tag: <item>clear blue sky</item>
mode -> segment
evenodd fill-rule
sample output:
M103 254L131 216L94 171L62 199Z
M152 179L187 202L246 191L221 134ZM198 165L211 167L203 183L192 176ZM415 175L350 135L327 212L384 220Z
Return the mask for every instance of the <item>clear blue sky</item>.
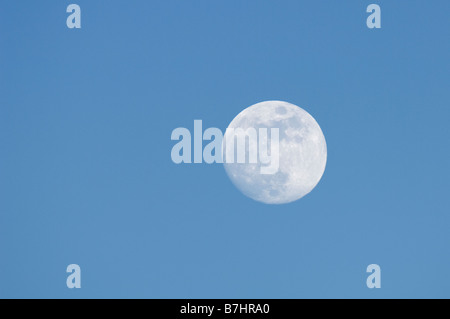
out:
M176 298L371 298L450 297L450 222L449 183L450 53L449 0L418 1L355 0L347 1L197 1L4 1L0 3L0 297L83 298L99 297ZM192 129L194 119L202 119L204 126L224 128L243 108L265 100L284 100L304 108L318 121L327 139L328 161L325 173L315 191L295 203L278 206L261 204L244 196L233 186L221 165L177 165L171 161L171 131L180 126ZM75 262L82 267L82 289L70 291L66 286L66 266ZM72 2L82 6L82 30L71 30L66 27L66 8ZM366 8L372 2L382 6L382 30L371 30L366 27ZM382 289L366 288L366 265L378 263L382 270Z

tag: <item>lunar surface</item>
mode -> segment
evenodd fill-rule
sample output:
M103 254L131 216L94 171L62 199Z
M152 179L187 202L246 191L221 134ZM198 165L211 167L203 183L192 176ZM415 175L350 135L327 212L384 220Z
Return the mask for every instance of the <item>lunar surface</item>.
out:
M243 163L225 161L224 166L227 174L235 186L245 195L257 201L269 204L283 204L298 200L313 190L320 180L324 172L327 159L327 148L325 138L319 125L311 115L298 106L283 101L267 101L250 106L237 115L230 124L228 128L246 130L253 127L258 131L260 127L268 129L266 141L262 141L270 151L271 139L271 128L279 128L279 166L276 172L271 174L262 174L260 168L265 165L260 159L259 154L256 162L252 163L248 160ZM232 137L227 129L223 142L223 152L226 153L226 144ZM245 149L247 160L249 157L249 142Z

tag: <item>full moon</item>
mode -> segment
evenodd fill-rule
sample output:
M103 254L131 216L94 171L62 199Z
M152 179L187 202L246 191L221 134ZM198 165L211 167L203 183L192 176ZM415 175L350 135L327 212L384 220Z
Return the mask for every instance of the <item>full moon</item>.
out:
M268 133L265 142L270 153L270 136L271 128L278 128L279 136L279 163L278 170L272 174L261 174L260 168L265 165L261 163L259 154L256 163L247 161L243 163L233 162L223 162L227 174L235 186L245 195L257 201L269 204L283 204L298 200L313 190L320 180L324 172L327 159L327 148L325 138L319 125L310 114L298 106L283 101L267 101L250 106L237 115L228 126L229 129L241 129L245 131L250 128L258 130L265 127ZM224 138L223 149L225 153L225 140L233 138L227 129ZM249 157L249 144L245 150L247 160Z

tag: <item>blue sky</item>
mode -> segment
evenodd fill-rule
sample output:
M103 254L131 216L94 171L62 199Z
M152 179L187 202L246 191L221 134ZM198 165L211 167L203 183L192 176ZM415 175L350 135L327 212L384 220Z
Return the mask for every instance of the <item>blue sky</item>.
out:
M450 55L449 0L421 1L260 1L11 1L0 3L0 297L37 298L410 298L450 298L450 257L449 148ZM264 100L284 100L304 108L319 122L328 143L328 161L324 176L313 192L297 202L285 205L263 205L244 196L232 184L221 165L175 165L170 158L172 130L177 127L193 128L194 119L202 119L204 127L225 127L242 109ZM81 5L83 29L71 30L66 27L66 8L71 2ZM382 6L382 30L371 30L366 27L366 8L372 2ZM75 262L82 268L82 289L69 290L66 286L66 266ZM366 267L375 262L382 270L382 289L366 288Z

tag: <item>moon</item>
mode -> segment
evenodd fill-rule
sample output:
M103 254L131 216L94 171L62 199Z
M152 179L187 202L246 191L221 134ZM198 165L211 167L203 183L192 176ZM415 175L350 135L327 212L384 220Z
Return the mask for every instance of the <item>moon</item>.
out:
M224 162L224 167L228 176L236 187L245 195L257 201L268 204L283 204L295 201L303 197L314 189L319 182L325 170L327 159L327 148L324 135L318 123L310 114L298 106L282 101L265 101L246 108L233 119L227 128L236 129L240 128L244 130L255 128L258 132L260 128L267 128L269 132L274 128L279 128L279 167L275 174L262 174L260 169L262 165L259 155L256 163L246 160L244 163L232 162ZM235 138L227 130L224 136L222 149L225 153L225 143L227 139ZM245 152L247 160L249 158L249 142L247 142ZM272 136L268 132L267 141Z

